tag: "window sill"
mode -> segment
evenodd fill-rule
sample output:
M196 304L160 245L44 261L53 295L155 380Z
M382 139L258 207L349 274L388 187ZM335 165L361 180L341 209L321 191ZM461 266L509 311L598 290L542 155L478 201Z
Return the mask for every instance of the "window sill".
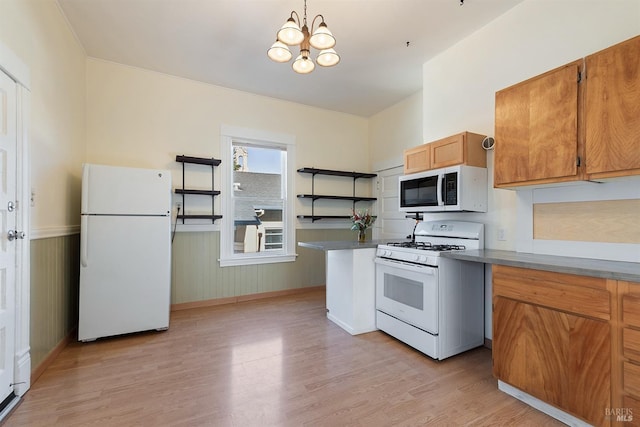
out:
M250 265L265 264L289 262L292 262L296 260L297 254L281 254L277 255L247 256L219 259L220 267L237 266Z

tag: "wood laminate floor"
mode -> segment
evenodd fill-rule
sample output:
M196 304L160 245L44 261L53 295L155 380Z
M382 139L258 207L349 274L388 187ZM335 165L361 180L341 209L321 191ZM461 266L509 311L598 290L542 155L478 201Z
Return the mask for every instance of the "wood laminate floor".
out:
M486 426L491 425L550 426L562 424L497 390L497 383L491 374L491 351L482 347L438 363L379 331L352 337L326 318L323 291L214 307L173 312L169 331L143 333L85 343L71 343L57 358L31 388L21 403L5 422L6 426L393 426Z

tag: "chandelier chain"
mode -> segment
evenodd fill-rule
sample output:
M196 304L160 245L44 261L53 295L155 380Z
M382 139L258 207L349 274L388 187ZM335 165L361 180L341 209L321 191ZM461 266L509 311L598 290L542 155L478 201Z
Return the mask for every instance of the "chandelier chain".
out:
M304 25L307 25L307 2L308 1L304 0Z

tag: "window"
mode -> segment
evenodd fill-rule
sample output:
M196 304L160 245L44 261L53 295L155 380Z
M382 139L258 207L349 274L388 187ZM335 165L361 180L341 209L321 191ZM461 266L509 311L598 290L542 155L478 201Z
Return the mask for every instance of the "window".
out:
M222 188L223 218L221 222L221 266L240 265L291 261L295 260L295 240L293 192L294 138L290 136L240 128L224 127L222 129Z

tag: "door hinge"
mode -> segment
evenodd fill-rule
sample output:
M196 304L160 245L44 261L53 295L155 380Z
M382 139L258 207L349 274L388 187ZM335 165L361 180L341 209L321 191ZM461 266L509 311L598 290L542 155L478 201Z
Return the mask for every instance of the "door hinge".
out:
M576 162L576 166L579 167L581 166L581 160L580 156L577 156Z

